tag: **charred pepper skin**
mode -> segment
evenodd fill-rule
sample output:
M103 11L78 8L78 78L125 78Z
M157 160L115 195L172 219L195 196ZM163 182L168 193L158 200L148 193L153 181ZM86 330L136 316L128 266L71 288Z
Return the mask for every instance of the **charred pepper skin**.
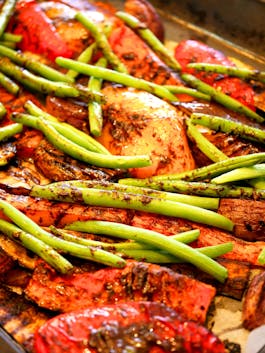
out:
M101 306L58 316L44 324L39 330L36 335L35 348L37 353L60 353L66 349L68 353L95 352L99 352L109 353L114 350L119 353L124 351L125 347L136 353L141 353L155 351L162 353L166 352L199 353L224 353L225 349L223 343L209 331L204 327L183 319L172 309L161 303L149 302L130 302L106 306ZM106 317L108 317L108 323L106 323Z

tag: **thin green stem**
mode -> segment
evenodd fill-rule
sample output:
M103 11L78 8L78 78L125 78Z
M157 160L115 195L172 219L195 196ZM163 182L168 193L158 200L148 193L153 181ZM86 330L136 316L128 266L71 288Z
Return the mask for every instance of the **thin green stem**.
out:
M0 219L0 224L1 232L8 236L11 239L23 245L23 246L39 256L40 257L59 272L65 274L70 272L73 268L70 262L61 255L51 247L43 242L32 235L22 230L16 226L4 220Z
M23 128L23 125L18 123L14 123L14 124L7 125L3 127L0 128L0 141L4 141L17 134L21 132Z
M226 107L232 110L244 115L253 120L258 122L262 122L264 121L263 117L262 117L255 112L228 95L221 92L217 90L211 86L198 79L194 76L190 74L182 74L181 77L184 81L192 87L205 94L210 95L212 99Z
M242 123L226 119L221 117L198 113L193 113L191 116L191 121L195 124L197 124L208 127L208 128L216 131L220 131L225 133L229 133L241 136L243 138L260 143L265 144L265 131Z
M164 87L160 85L138 78L133 77L133 76L105 68L96 67L92 65L77 62L77 61L60 57L56 57L56 63L61 66L68 69L72 69L82 74L99 78L112 82L118 83L127 86L146 91L155 95L159 97L164 98L170 101L174 102L178 101L177 97Z
M124 267L126 263L122 258L116 255L106 251L92 247L88 247L61 239L56 237L52 234L43 229L34 222L29 218L10 204L3 200L0 200L0 208L5 214L9 218L19 227L24 231L31 234L38 239L53 248L57 249L74 256L85 259L105 264L106 265L117 267Z
M121 19L141 37L158 56L164 63L172 69L176 71L180 71L181 67L177 60L174 57L158 38L155 36L151 30L147 28L145 24L141 22L135 17L125 12L119 11L115 15Z
M53 186L58 186L63 187L65 186L69 187L92 188L106 190L121 191L121 192L137 194L169 200L183 203L188 204L195 206L214 210L218 209L219 205L219 198L207 197L203 197L193 196L189 195L166 192L161 192L148 188L134 186L130 186L124 185L117 183L102 181L78 180L70 180L66 181L56 182L52 183Z
M96 102L89 102L88 105L88 112L90 131L92 135L97 136L97 137L101 135L103 123L103 118L102 107L100 103ZM91 91L95 92L99 92L101 91L102 83L102 79L97 78L92 76L89 80L88 87ZM106 67L107 65L107 60L103 57L96 62L95 66L102 67Z
M69 229L98 234L105 234L125 239L139 241L165 251L174 256L191 263L207 273L210 274L221 282L224 282L227 276L227 270L222 266L207 256L194 249L187 245L170 238L170 237L164 235L150 230L145 229L112 222L100 221L88 221L84 222L75 222L68 226Z
M8 58L13 62L28 69L28 70L32 71L49 80L54 81L73 83L73 79L47 65L44 64L26 55L21 52L18 52L9 48L0 45L0 54L2 57L6 57Z
M194 141L199 150L211 160L214 162L218 162L229 158L205 137L203 135L193 123L193 122L189 119L185 121L187 126L187 133L190 139Z
M107 38L104 32L100 30L98 24L95 23L88 18L85 14L86 13L78 12L75 16L76 19L81 23L90 31L96 42L98 48L101 49L105 57L115 70L120 71L118 72L126 73L127 71L126 67L124 65L114 53L111 48Z
M210 72L222 74L230 76L238 77L245 80L252 80L259 81L263 83L265 83L265 71L253 70L251 69L234 67L222 65L203 63L191 63L186 66L189 68L196 69L194 70L201 71Z
M39 92L45 94L52 94L56 96L63 97L67 97L78 98L88 100L92 100L101 101L103 97L98 93L94 93L85 88L81 86L77 86L69 84L65 82L57 82L48 80L42 77L37 76L33 74L29 71L18 66L11 62L8 58L4 57L0 57L0 71L10 77L23 84L28 88Z
M82 202L86 204L97 206L131 209L159 214L169 216L182 218L201 223L210 225L231 231L234 225L232 221L225 217L213 211L182 203L142 195L126 193L118 191L103 190L90 188L65 187L53 186L54 185L41 186L37 185L32 187L30 194L36 197L46 198L50 200L54 200L72 202Z

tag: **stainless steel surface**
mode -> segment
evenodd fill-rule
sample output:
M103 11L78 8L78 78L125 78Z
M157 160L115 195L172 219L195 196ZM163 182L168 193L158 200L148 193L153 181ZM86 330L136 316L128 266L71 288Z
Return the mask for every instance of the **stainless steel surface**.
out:
M248 50L252 51L261 56L265 56L265 28L264 24L265 16L265 1L251 0L199 0L169 0L165 1L161 0L150 0L155 6L165 12L181 18L186 21L194 24Z
M24 349L13 340L0 326L0 352L3 353L25 353Z

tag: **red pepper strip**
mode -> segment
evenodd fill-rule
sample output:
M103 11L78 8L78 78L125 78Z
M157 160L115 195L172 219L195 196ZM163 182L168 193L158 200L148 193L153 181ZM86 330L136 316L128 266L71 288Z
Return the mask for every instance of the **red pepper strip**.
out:
M187 69L187 65L190 63L197 63L201 62L205 63L218 64L229 66L235 66L233 62L221 52L201 42L193 40L185 40L178 44L175 49L175 56L182 68L182 72L188 72L217 89L219 89L224 93L229 95L233 98L236 99L253 110L255 110L254 105L254 91L250 85L238 78L234 78L214 73L203 72L199 72L194 69Z
M40 6L33 0L19 2L19 4L16 9L16 17L12 27L12 21L11 24L11 30L16 34L22 35L23 37L22 41L18 45L19 49L26 51L30 51L34 53L41 54L54 61L57 56L62 56L68 58L72 58L73 54L66 44L57 32L51 21L42 10Z
M128 351L139 352L163 353L170 352L197 353L224 353L225 349L223 344L220 340L204 327L197 324L191 321L187 321L182 318L172 309L161 303L151 302L136 302L118 303L114 305L101 306L60 315L48 321L40 328L35 337L35 347L36 353L59 353L66 352L70 353L97 352L103 352L107 353Z

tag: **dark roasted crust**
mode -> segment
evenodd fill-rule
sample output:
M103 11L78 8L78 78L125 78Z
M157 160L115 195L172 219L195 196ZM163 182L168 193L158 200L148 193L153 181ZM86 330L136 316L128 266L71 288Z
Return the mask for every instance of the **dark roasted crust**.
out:
M26 289L26 293L28 297L39 305L48 309L63 312L67 312L102 304L112 304L117 302L138 301L153 301L162 302L175 309L178 313L191 320L201 323L205 322L207 312L212 301L215 295L215 289L211 286L175 272L165 267L141 262L128 261L126 267L122 269L112 268L107 268L92 272L75 273L71 275L59 275L52 269L40 262L39 266L35 269L32 277Z
M243 306L243 314L242 318L244 327L250 330L265 324L265 271L262 272L254 277L251 282L244 299Z
M114 180L123 176L124 172L121 170L116 169L98 168L81 163L70 157L66 155L62 152L57 149L52 145L45 140L43 140L35 151L33 158L37 169L41 171L44 176L52 181L74 180L78 179L81 180L103 180L107 181Z
M223 215L230 218L235 224L234 233L237 237L249 241L265 241L265 221L264 217L265 211L265 201L261 200L233 199L229 199L223 198L220 202L218 212Z
M24 297L11 292L3 287L0 287L0 325L28 352L33 352L34 339L34 335L37 329L47 321L50 317L49 315L33 304L27 301Z

